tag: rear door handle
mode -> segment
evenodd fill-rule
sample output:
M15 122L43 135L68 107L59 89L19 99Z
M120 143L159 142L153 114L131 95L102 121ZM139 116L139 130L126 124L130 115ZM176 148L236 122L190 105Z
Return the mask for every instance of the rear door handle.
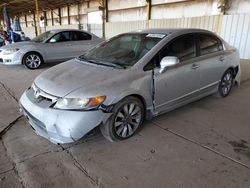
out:
M194 64L190 67L195 70L199 68L200 66L201 65Z

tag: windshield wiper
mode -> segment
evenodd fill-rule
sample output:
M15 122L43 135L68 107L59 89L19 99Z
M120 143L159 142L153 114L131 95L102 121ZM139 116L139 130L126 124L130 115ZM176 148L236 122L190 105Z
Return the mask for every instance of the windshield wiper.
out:
M118 68L122 69L126 69L126 67L120 64L112 63L113 62L101 61L92 59L88 59L83 56L81 56L77 58L80 59L78 60L85 61L90 63L94 63L94 64L106 66Z
M84 61L88 60L83 56L85 55L82 55L76 58L79 60L86 60Z
M118 63L116 63L105 61L99 61L104 63L103 64L107 65L107 66L119 68L126 69L126 66L122 65Z
M83 56L79 56L77 59L81 61L85 61L90 63L99 64L99 62L97 62L97 61L92 59L88 59L86 58L82 55Z

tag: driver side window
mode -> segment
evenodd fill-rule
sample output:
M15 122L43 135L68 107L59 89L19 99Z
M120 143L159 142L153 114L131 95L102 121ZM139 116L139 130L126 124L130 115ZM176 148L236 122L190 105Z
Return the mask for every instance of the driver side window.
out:
M185 35L187 36L182 36L177 38L172 41L165 47L161 50L161 59L164 57L169 56L173 56L178 57L180 61L184 61L195 57L196 55L196 50L195 39L194 35Z
M55 35L51 38L49 42L53 43L56 42L65 42L70 41L70 33L68 32L62 32L60 33L59 33Z
M167 44L166 45L166 46L161 49L157 55L153 57L149 63L144 67L144 71L150 70L156 67L160 68L160 62L162 59L163 58L167 56L173 56L177 57L180 61L180 62L196 57L196 53L195 36L190 34L189 34L188 35L180 36L174 39Z

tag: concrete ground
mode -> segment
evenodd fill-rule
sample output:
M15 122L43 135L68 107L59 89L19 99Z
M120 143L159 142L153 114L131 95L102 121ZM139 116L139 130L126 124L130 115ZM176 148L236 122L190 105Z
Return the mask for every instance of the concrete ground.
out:
M142 130L135 136L125 141L113 143L106 141L97 129L80 141L74 144L62 145L55 145L36 135L18 111L18 100L24 91L38 74L49 67L34 71L28 70L21 66L12 67L0 65L0 187L23 187L27 188L42 187L77 187L102 187L111 188L128 187L159 188L163 187L178 188L199 188L203 187L210 188L250 188L250 182L250 62L242 61L243 81L240 88L233 88L231 95L226 98L222 99L211 96L146 122Z

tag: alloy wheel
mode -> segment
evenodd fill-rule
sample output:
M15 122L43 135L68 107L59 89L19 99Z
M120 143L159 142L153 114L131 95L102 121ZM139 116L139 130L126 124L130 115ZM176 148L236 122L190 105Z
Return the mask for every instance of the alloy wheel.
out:
M114 123L114 127L116 135L122 138L126 138L132 135L136 131L139 126L141 122L143 117L142 110L136 103L130 103L126 104L121 107L116 115Z
M34 69L39 67L41 63L41 59L38 55L34 54L31 54L27 56L25 60L25 63L28 68Z
M233 77L231 73L232 72L227 72L224 76L221 81L221 90L224 96L225 94L225 96L228 95L231 89L233 82Z

